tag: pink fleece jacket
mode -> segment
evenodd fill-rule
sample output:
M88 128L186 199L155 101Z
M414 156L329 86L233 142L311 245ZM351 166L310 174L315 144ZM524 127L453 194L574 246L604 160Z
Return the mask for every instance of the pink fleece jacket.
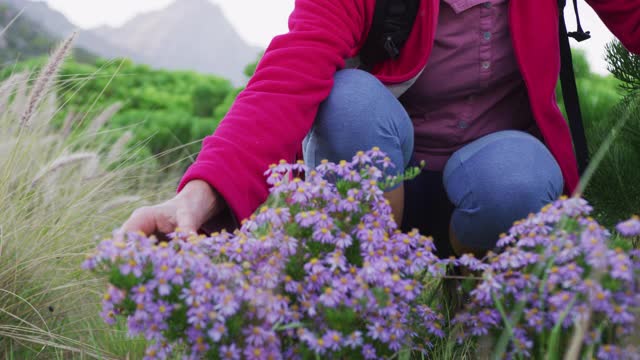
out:
M245 219L267 199L268 190L263 173L269 165L283 159L291 161L311 127L321 102L327 98L332 88L334 73L345 66L345 60L356 55L366 38L373 16L375 0L296 0L295 8L289 19L289 32L273 39L253 76L213 135L206 138L199 156L183 177L178 190L191 180L203 179L221 194L237 219ZM529 94L532 113L548 147L558 162L564 176L567 193L573 191L579 180L569 129L557 106L554 91L559 75L560 66L557 0L510 0L509 19L515 54ZM422 0L414 27L399 59L378 65L372 73L385 84L402 83L415 77L425 66L432 48L438 16L439 0ZM631 52L640 53L640 2L627 0L587 0L610 29Z

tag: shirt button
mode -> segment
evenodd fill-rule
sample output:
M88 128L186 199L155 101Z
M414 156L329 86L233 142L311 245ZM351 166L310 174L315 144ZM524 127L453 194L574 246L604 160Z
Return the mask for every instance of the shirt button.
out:
M485 2L484 5L484 7L488 9L492 7L492 3L490 2Z
M483 38L488 41L489 40L490 40L492 36L491 32L484 32L483 34Z
M484 61L484 63L483 61L481 65L482 67L482 68L486 70L490 68L491 64L491 62L489 61Z
M465 121L459 121L457 126L459 127L457 128L464 129L468 128L469 124Z

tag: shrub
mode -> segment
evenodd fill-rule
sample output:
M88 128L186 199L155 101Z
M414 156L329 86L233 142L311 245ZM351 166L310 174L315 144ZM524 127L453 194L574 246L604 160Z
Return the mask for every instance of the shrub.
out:
M190 162L182 160L193 160L200 149L200 140L213 133L217 125L213 119L196 117L185 112L175 111L129 111L124 113L115 115L111 121L111 128L131 130L133 134L132 144L143 144L155 155L161 155L161 164L171 164L180 163L181 167Z
M221 104L232 90L229 82L225 80L217 83L212 81L196 85L192 92L193 114L200 117L212 117L217 106Z
M630 54L618 41L607 45L607 59L609 63L609 70L617 77L620 89L625 90L624 97L614 103L612 99L598 104L601 114L598 119L586 119L585 124L587 130L590 152L594 154L610 134L615 130L615 137L589 186L586 191L586 196L594 205L598 209L596 213L606 226L612 226L615 220L640 210L640 168L636 165L640 163L640 99L639 95L640 86L640 56ZM624 126L618 126L621 121L625 121Z

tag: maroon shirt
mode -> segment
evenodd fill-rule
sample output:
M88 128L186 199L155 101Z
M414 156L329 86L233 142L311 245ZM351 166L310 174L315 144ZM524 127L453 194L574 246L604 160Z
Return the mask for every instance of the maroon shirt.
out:
M508 21L508 0L442 0L433 50L424 71L401 99L413 122L415 134L414 156L419 160L425 160L428 170L441 171L452 153L465 145L487 134L502 130L513 129L535 132L535 122L531 112L526 88L514 55Z

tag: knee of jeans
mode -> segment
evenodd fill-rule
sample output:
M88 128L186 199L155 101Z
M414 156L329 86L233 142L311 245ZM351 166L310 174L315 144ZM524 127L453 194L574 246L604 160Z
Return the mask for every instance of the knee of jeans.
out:
M456 206L477 208L481 211L493 212L497 216L515 216L526 217L529 213L538 211L547 204L557 199L562 193L563 185L562 176L559 169L552 168L547 171L531 172L525 176L521 173L517 174L499 173L493 174L492 179L479 179L475 182L471 181L469 191L473 195L459 198L466 200L461 202Z
M388 97L392 96L382 83L370 73L356 69L347 69L339 71L335 74L333 87L328 97L320 106L314 125L314 130L323 132L324 128L334 130L339 129L348 130L348 128L361 128L361 126L372 126L372 121L379 117L367 116L376 112L377 108L388 102Z
M473 143L455 153L445 166L444 174L445 188L455 204L456 198L465 199L468 204L468 197L462 197L466 192L471 191L477 195L473 197L483 198L487 201L495 201L500 200L504 203L514 202L514 206L518 204L536 202L542 207L547 203L556 200L562 193L564 182L560 167L557 162L544 144L534 137L523 133L514 133L511 137L507 132L503 132L490 141L486 141L479 146Z
M525 138L518 141L518 150L513 149L512 153L500 156L492 153L491 145L463 160L457 157L457 163L451 163L450 169L445 185L448 195L456 207L452 220L455 234L460 243L473 249L486 250L493 248L500 234L507 231L514 222L540 210L543 206L555 200L561 195L563 187L563 178L557 163L539 140ZM501 153L509 149L501 147ZM532 159L530 164L524 159Z
M482 202L481 206L486 208L486 211L490 211L503 220L502 222L510 224L517 220L527 217L531 213L538 212L541 208L557 199L562 193L562 180L558 181L557 177L552 173L540 173L535 176L511 178L506 177L501 181L495 181L495 188L490 191L485 191L482 197Z
M561 194L561 189L557 190L547 179L541 177L534 179L512 179L494 182L495 187L490 189L473 187L462 197L463 201L456 205L452 219L453 229L459 243L471 249L478 250L490 250L494 248L501 233L506 233L515 221L526 218L529 214L537 212L543 207Z
M379 147L390 157L396 168L402 171L410 158L413 150L413 128L410 118L403 106L387 88L374 76L361 70L348 69L337 72L331 93L321 105L311 130L303 142L304 159L312 166L322 159L333 161L351 158L357 151L370 149L375 146Z

